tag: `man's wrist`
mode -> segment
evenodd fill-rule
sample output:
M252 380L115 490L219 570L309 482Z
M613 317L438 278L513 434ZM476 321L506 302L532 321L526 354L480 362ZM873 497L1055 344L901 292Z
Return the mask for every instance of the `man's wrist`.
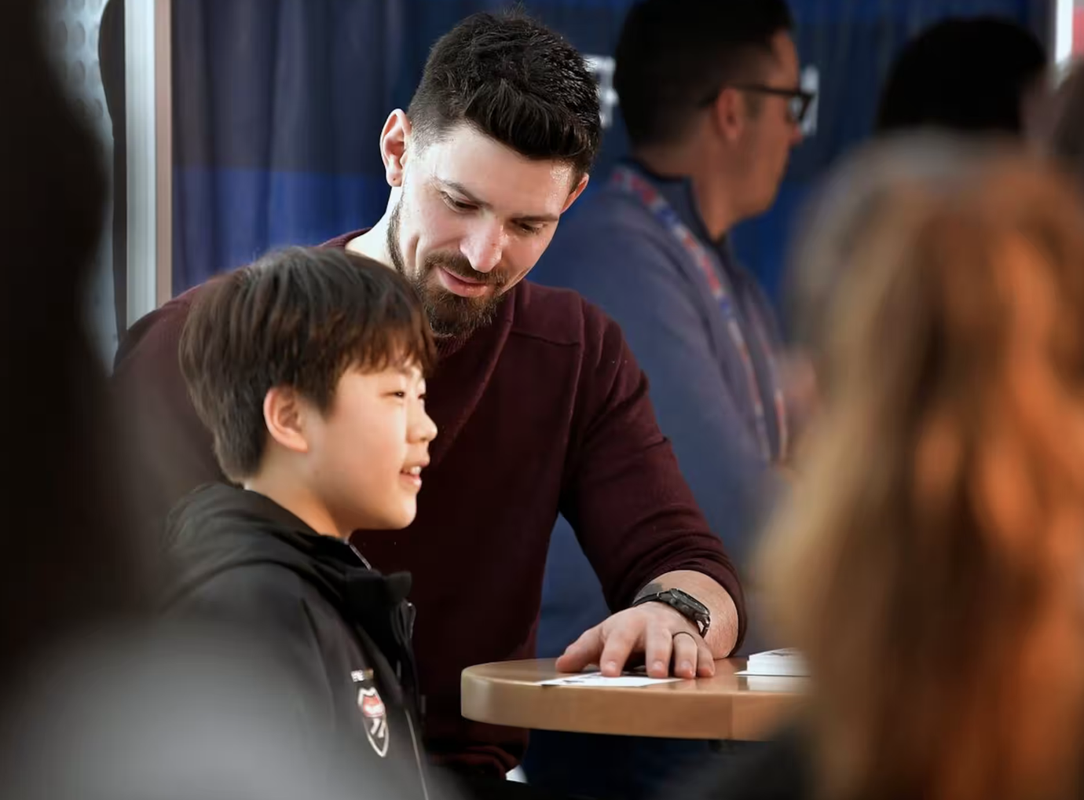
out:
M660 584L652 583L642 589L637 595L630 607L634 607L648 603L656 602L668 606L691 623L702 637L706 637L711 625L711 616L709 608L689 593L677 588L664 589Z
M664 591L664 588L662 584L658 582L651 582L642 588L636 595L630 607L633 607L644 598Z

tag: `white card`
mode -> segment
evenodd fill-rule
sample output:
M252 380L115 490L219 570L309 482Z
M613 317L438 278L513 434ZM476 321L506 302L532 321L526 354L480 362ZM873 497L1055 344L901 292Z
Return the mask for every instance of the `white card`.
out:
M668 683L677 681L682 679L676 678L656 679L644 676L630 675L625 675L618 677L605 677L599 672L580 674L539 682L540 686L570 686L624 688L637 688L651 685Z

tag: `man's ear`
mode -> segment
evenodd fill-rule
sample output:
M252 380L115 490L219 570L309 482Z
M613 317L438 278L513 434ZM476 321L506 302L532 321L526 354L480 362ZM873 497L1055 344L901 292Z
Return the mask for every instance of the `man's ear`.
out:
M380 150L385 169L387 183L392 187L402 187L403 177L411 140L412 126L405 112L400 109L396 109L390 114L381 133Z
M710 108L711 120L716 130L727 142L735 143L741 139L746 125L750 110L742 92L731 87L725 87L720 92L718 96Z
M306 402L292 387L272 387L265 396L263 406L264 421L271 438L282 447L297 453L308 453L309 445L305 430Z
M568 210L571 206L581 195L589 183L589 175L585 173L581 178L576 186L569 195L561 211L562 214Z

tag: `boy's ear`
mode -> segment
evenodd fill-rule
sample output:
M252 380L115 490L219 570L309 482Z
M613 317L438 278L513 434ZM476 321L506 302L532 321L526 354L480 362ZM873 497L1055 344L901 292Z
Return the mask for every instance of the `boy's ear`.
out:
M304 401L292 387L272 387L265 396L263 406L263 414L266 427L272 439L284 448L299 453L307 453L309 449L304 423L305 419Z

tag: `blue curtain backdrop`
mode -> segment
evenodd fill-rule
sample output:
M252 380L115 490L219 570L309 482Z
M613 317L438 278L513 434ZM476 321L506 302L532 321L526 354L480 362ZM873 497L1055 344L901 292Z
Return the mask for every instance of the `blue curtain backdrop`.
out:
M371 225L383 212L388 194L378 153L378 136L389 110L407 105L433 41L469 13L508 7L495 0L177 0L173 1L174 133L174 293L179 293L219 271L246 263L270 247L290 243L317 243L345 231ZM868 135L881 80L901 44L928 24L950 15L1000 14L1045 31L1049 4L1030 0L792 0L802 61L818 69L820 86L817 131L796 153L777 204L769 214L742 227L735 236L738 252L776 297L791 219L811 186L837 156ZM565 34L584 54L611 56L623 16L633 0L530 0L522 4L530 13ZM596 187L627 146L618 108L594 176Z

